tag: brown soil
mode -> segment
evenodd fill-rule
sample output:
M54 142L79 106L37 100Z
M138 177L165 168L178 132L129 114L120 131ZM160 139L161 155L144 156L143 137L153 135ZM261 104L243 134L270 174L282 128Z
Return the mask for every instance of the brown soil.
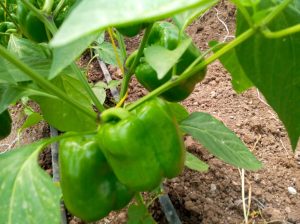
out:
M221 121L238 135L264 165L263 169L257 172L246 172L245 176L246 182L245 187L247 202L251 200L249 223L300 223L300 161L299 144L295 155L293 155L286 131L275 113L267 104L261 94L253 88L238 96L232 89L230 77L218 61L209 66L207 75L204 81L198 84L192 95L182 103L190 112L199 111L210 113ZM182 175L166 182L165 187L183 223L189 224L202 223L206 224L215 223L243 223L244 219L243 215L241 189L241 180L238 169L223 163L210 154L199 144L193 141L191 137L187 137L185 143L188 150L210 165L208 173L201 173L185 169ZM230 38L234 35L235 23L235 8L223 0L218 6L207 13L195 22L188 28L188 32L198 46L203 50L208 49L207 41L212 40L222 41ZM0 152L14 146L16 142L16 132L24 120L19 103L10 110L15 121L12 134L6 139L0 142ZM20 139L20 145L31 142L43 137L47 134L47 127L46 123L41 123L32 128L27 130ZM134 100L148 93L134 79L130 86L130 93L129 100ZM126 219L126 212L122 211L118 213L114 212L98 223L124 223ZM156 201L150 209L158 223L167 223L159 205ZM92 81L98 80L102 75L97 65L92 66L90 77ZM138 42L138 38L129 43L129 51L135 48ZM49 162L49 156L45 153L40 157L44 164ZM293 187L298 194L290 194L287 187ZM70 223L81 223L75 218L71 218ZM228 34L225 27L221 20L225 23L229 31ZM247 197L250 191L252 196Z

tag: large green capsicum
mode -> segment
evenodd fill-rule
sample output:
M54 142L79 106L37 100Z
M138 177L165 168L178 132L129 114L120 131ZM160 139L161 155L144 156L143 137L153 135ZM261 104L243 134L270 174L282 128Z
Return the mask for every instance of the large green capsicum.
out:
M117 179L99 147L92 137L72 137L64 139L60 143L59 154L60 176L60 183L63 195L64 202L68 210L74 215L85 221L96 221L106 216L111 211L121 209L129 203L133 196L133 192L129 190L123 185Z
M7 110L3 111L0 115L0 140L4 139L6 137L10 134L12 126L11 127L12 121L12 120L8 111L9 110Z
M104 111L101 116L102 123L99 130L98 137L98 142L117 177L123 184L136 191L146 191L151 190L158 186L164 177L171 178L178 176L181 172L183 168L185 151L182 137L177 124L176 119L173 115L167 103L162 99L158 98L154 98L142 104L134 110L130 112L122 108L114 108Z
M169 50L174 50L183 39L188 38L186 34L180 36L178 28L174 25L168 22L161 21L154 24L148 39L147 46L156 45L161 46ZM173 74L173 68L167 73L163 79L158 79L156 71L142 58L140 64L136 67L135 74L138 80L144 87L150 91L152 91L172 78ZM203 69L203 70L195 74L184 81L180 84L170 89L162 94L161 96L167 100L176 102L181 101L188 97L194 89L196 84L204 78L207 69ZM175 66L176 75L180 75L193 63L195 59L202 55L200 51L192 42L191 44L181 57L179 61Z
M18 0L17 3L17 12L16 14L19 25L24 35L29 39L39 43L42 42L47 42L48 40L46 29L44 23L40 21L38 17L31 11L27 8L25 4L20 0ZM38 8L38 4L36 0L30 0L29 2Z

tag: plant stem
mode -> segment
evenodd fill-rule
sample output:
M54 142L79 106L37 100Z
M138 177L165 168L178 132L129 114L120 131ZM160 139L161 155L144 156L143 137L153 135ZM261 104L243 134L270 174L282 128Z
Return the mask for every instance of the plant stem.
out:
M263 27L267 25L269 23L280 13L287 7L289 3L293 1L294 0L284 0L283 2L278 5L275 9L262 20L263 21L259 23L258 26Z
M44 12L48 14L50 14L51 13L54 2L53 0L45 0L44 3L42 10Z
M116 32L116 38L118 42L119 47L121 51L122 57L125 58L127 57L126 46L126 44L125 44L123 36L117 31Z
M68 103L72 106L88 116L96 120L97 117L96 114L85 107L80 105L76 100L70 97L64 92L60 89L58 88L39 74L33 70L27 65L18 59L2 46L0 44L0 55L2 55L6 60L10 62L15 66L22 71L45 90L50 92L62 100Z
M113 47L113 49L116 59L118 66L120 69L122 73L123 74L124 74L124 70L123 63L122 63L117 50L117 47L114 40L113 32L112 28L109 27L107 30L110 38L111 43Z
M145 203L141 193L139 191L137 194L136 192L135 198L139 206L140 205L145 205Z
M58 14L64 5L65 1L66 0L60 0L53 12L53 17L56 18Z
M121 87L120 97L121 101L122 99L125 95L128 89L128 86L131 78L138 63L145 47L151 30L153 25L153 23L149 24L145 31L143 38L139 47L138 52L128 72L125 73L123 79Z
M299 24L288 28L273 32L268 29L262 30L263 35L268 38L281 38L285 36L290 35L295 33L300 32L300 24Z
M208 65L217 59L221 56L225 54L244 41L253 35L256 31L256 30L252 28L250 29L249 29L239 36L234 40L229 43L212 55L198 65L193 68L183 72L181 75L177 76L177 78L171 80L165 83L145 96L136 101L128 106L127 108L128 110L132 110L144 102L148 100L153 97L157 96L173 87L178 85L179 84L183 81L197 73L202 70Z
M91 98L92 100L99 112L103 112L105 109L105 108L100 102L95 94L88 83L85 76L84 75L80 70L75 63L72 63L71 66L72 69L79 79L84 86L85 89Z
M71 67L74 72L78 78L82 83L85 89L91 98L97 109L101 112L105 110L104 106L102 105L95 94L92 90L87 81L85 77L75 63L73 62L71 65ZM53 35L57 32L57 28L53 20L53 17L47 17L39 10L35 8L32 4L27 2L27 1L22 0L30 10L32 10L37 17L44 23L47 28L52 34ZM53 0L49 0L51 1Z
M2 1L0 1L0 5L3 9L5 13L5 18L7 15L10 19L19 30L19 25L18 24L15 20L11 15L6 6ZM6 17L5 20L6 22Z

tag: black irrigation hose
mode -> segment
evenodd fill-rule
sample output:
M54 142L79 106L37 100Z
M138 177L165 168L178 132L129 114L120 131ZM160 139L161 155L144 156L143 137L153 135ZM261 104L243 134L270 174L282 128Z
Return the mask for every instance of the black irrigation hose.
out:
M58 183L60 179L59 177L59 173L58 156L58 147L59 147L57 142L51 144L51 150L52 162L53 180L54 183ZM60 206L61 212L61 223L63 224L67 224L66 212L65 209L64 204L61 200ZM58 136L58 132L54 127L50 126L50 135L51 137L55 137Z
M181 222L173 205L172 202L169 197L168 194L164 194L159 197L159 202L163 211L168 222L168 223L173 224L181 224ZM162 190L163 189L163 185L161 185Z

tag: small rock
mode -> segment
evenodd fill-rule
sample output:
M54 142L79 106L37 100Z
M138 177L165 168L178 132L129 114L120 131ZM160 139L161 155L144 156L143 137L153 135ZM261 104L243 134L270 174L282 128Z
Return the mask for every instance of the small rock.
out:
M195 192L191 192L188 196L191 198L189 199L196 200L198 199L198 196Z
M118 216L119 220L123 222L126 222L127 216L125 212L121 212Z
M270 218L270 220L283 220L284 218L284 217L279 210L271 207L267 207L262 210L264 211L262 211L264 215Z
M290 186L289 188L288 186L288 190L289 194L293 195L297 194L297 192L295 188Z
M194 207L194 203L191 201L186 201L184 205L187 210L192 210Z
M288 215L288 221L294 223L298 224L299 222L300 224L300 211L292 211L294 212L290 212Z
M286 213L290 213L291 212L291 208L290 207L286 207L285 210Z
M215 192L217 190L217 186L215 184L211 184L210 189L211 192Z
M217 93L214 91L212 91L211 94L211 98L216 98L217 97Z

